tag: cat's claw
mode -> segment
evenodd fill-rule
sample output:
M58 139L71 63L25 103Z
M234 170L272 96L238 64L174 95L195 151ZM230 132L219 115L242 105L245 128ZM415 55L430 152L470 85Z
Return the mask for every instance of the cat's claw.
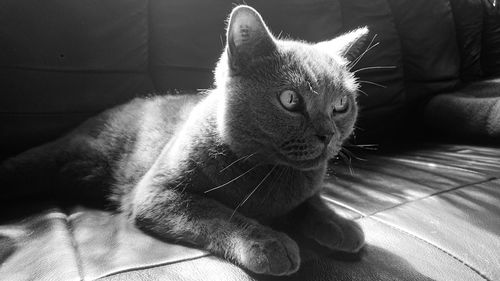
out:
M361 250L365 243L365 238L363 230L356 222L348 220L342 220L341 222L332 220L328 220L318 224L314 231L309 234L315 241L324 246L330 248L328 249L352 253L356 253Z
M299 248L295 241L283 233L273 231L269 231L264 234L262 233L252 234L244 243L239 255L239 261L242 266L256 273L263 274L277 275L277 276L294 274L299 269L300 263L300 259Z

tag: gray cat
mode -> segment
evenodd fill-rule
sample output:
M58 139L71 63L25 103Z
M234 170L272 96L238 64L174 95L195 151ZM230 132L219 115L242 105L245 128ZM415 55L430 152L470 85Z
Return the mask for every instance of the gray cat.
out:
M337 155L343 143L352 132L357 115L356 95L359 85L347 65L360 54L369 30L361 28L331 40L316 44L278 39L271 34L257 11L247 6L238 6L231 13L227 30L227 44L215 71L215 88L202 95L162 96L135 99L128 103L103 112L60 139L28 151L3 163L0 169L1 187L10 188L19 195L26 191L22 186L57 186L85 193L102 192L141 229L158 237L196 245L254 272L275 275L288 275L297 271L300 263L299 247L288 235L266 226L269 222L299 208L301 220L293 222L307 236L329 249L356 252L364 245L364 234L358 225L337 215L324 204L319 195L328 160ZM69 190L51 189L56 193Z

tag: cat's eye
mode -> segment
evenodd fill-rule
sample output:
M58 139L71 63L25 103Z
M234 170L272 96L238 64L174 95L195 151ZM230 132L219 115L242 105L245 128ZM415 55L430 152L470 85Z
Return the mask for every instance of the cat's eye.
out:
M346 111L347 111L348 107L349 100L347 96L348 95L343 95L335 101L333 110L337 113L342 113Z
M295 111L300 109L301 103L301 99L299 95L295 92L291 90L285 90L279 95L279 99L284 108L290 111Z

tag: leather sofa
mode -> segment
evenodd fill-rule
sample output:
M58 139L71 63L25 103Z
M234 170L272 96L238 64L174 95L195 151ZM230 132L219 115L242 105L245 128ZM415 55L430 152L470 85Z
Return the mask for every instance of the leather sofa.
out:
M21 200L0 197L0 280L366 280L500 280L500 134L500 116L495 113L500 101L500 24L500 9L494 0L295 0L281 1L247 0L248 4L260 11L274 33L314 42L328 39L358 26L368 25L379 45L368 52L356 67L365 92L359 99L362 109L356 136L348 148L353 153L350 158L331 161L323 197L337 212L360 222L366 234L367 246L357 255L327 252L289 230L301 247L302 265L298 273L284 278L254 275L203 251L167 241L160 241L136 229L122 216L95 203L65 198L28 197ZM91 115L136 96L160 91L169 94L211 86L213 67L223 46L224 20L233 6L231 2L191 0L22 1L0 0L0 159L59 136ZM457 98L469 97L466 103L447 107ZM489 110L482 110L485 99Z

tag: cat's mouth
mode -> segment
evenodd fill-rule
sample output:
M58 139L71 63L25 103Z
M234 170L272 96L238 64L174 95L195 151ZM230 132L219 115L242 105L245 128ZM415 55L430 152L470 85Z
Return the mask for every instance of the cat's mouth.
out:
M323 149L306 149L294 151L289 152L284 155L289 159L293 161L300 161L298 162L305 161L313 160L315 159L322 155L324 151L324 147Z
M326 153L322 153L317 156L318 157L313 158L295 157L291 157L287 155L281 154L279 158L279 162L282 164L301 170L307 170L314 169L316 168L326 160Z
M317 167L326 160L326 148L324 145L323 147L311 148L305 148L303 147L300 149L285 151L281 150L279 154L279 161L286 165L291 166L298 169L313 169Z

